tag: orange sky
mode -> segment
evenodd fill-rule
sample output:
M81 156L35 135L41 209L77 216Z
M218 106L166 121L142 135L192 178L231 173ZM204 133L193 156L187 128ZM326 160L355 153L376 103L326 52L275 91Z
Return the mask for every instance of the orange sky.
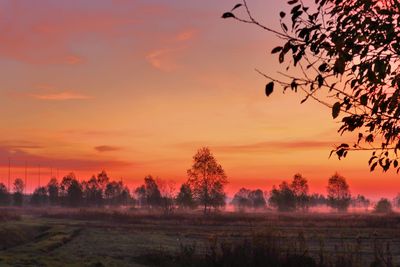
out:
M0 70L2 79L0 105L1 129L0 134L0 180L7 181L9 156L12 164L12 178L23 175L25 160L30 167L28 176L30 189L38 183L38 165L41 165L42 182L48 179L51 168L61 176L72 170L83 179L105 168L114 179L122 178L134 187L149 173L167 180L184 181L194 153L202 146L209 146L225 169L229 179L228 191L232 192L242 186L269 190L271 186L300 172L309 179L311 190L325 192L327 178L336 171L348 178L353 193L362 193L372 197L386 195L391 197L399 191L400 179L395 173L368 172L368 154L351 153L346 160L328 159L329 153L334 144L340 144L345 139L335 134L339 124L331 119L330 110L310 101L300 105L302 96L288 92L284 95L277 90L271 97L265 98L263 89L266 81L253 70L258 68L271 75L282 69L274 56L268 52L279 43L275 37L256 28L220 18L221 14L237 3L230 0L212 1L94 0L90 1L12 0L0 0ZM286 8L283 1L277 0L270 1L252 0L250 4L256 15L267 25L278 26L279 11Z

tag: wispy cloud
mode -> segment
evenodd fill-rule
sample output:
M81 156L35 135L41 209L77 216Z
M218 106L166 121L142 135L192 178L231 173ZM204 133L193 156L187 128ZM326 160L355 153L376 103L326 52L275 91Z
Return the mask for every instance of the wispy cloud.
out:
M92 98L92 97L89 96L84 94L67 91L62 92L39 94L31 94L32 97L36 99L43 100L55 101L72 100L84 100Z
M23 167L26 161L30 165L35 164L39 164L43 167L50 166L56 166L61 169L67 169L84 171L87 170L104 169L102 168L109 169L127 167L137 165L131 162L112 159L106 159L100 158L96 159L93 155L90 159L86 158L74 158L64 157L60 158L52 156L42 155L34 153L29 152L24 149L16 148L12 146L6 146L0 145L0 167L8 167L8 160L10 157L13 167Z
M323 149L327 149L332 148L335 143L338 143L334 141L327 141L305 140L294 140L290 141L270 141L254 143L244 144L237 144L209 145L213 150L224 153L252 153L261 152L289 150L298 150ZM207 145L207 143L195 142L188 142L177 144L177 147L185 149L191 149L198 148L202 146Z
M109 152L121 150L121 148L120 147L112 146L104 145L100 145L102 146L98 146L94 147L95 150L99 152Z
M195 29L186 29L181 31L176 34L171 38L166 41L160 43L164 43L164 47L152 50L147 53L146 56L147 61L156 69L167 72L175 70L178 66L177 59L178 55L186 48L184 44L195 37L196 33Z

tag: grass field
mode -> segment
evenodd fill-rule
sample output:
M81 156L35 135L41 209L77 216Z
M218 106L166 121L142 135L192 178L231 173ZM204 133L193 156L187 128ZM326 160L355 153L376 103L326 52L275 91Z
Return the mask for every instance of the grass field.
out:
M400 216L396 214L386 215L364 214L303 214L299 213L285 214L272 213L258 214L220 213L205 217L199 213L178 213L166 216L160 214L123 210L118 211L94 209L79 210L57 209L2 209L0 218L2 222L0 228L0 266L185 266L203 255L224 254L227 246L231 247L242 242L264 239L273 242L273 248L278 249L280 253L294 253L298 255L307 255L318 260L322 257L334 267L338 258L343 259L342 266L368 266L379 258L381 262L377 266L398 266L400 262ZM186 257L186 264L178 260ZM227 264L221 266L235 266Z

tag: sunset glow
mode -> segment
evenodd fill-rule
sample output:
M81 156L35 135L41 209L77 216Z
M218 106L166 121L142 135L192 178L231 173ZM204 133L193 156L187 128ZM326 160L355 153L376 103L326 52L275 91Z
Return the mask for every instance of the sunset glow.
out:
M265 79L256 72L255 68L273 74L282 69L276 56L269 53L279 41L275 36L248 25L221 19L221 14L232 6L232 1L159 1L153 0L131 1L126 0L56 1L45 0L33 1L16 0L12 1L0 0L0 70L2 78L0 104L2 127L0 134L0 182L7 184L10 158L11 178L24 177L26 163L28 171L28 192L40 183L47 183L51 175L61 177L72 171L82 180L105 169L114 180L122 179L132 188L142 182L146 174L180 183L187 179L186 171L191 165L193 156L200 147L208 146L223 167L228 177L227 190L230 196L241 187L270 190L272 186L299 173L308 178L311 192L326 192L327 180L335 171L346 177L352 193L360 193L372 198L386 196L392 198L399 192L400 178L394 170L369 172L368 161L370 153L352 151L346 159L340 161L329 154L334 145L354 140L354 136L337 134L338 124L331 118L331 111L311 100L301 105L302 95L278 90L268 99L264 93ZM285 1L278 0L268 1L255 0L250 2L255 16L268 25L279 27L279 11L286 9Z

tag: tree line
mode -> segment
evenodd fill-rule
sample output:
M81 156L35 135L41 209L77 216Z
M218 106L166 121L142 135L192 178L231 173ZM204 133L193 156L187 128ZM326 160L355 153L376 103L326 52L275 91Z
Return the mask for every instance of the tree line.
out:
M144 183L131 191L122 181L111 180L105 170L87 180L79 181L73 173L66 175L60 182L55 178L51 178L47 185L36 188L29 198L23 194L25 185L22 179L18 178L13 182L13 191L9 192L4 184L0 182L0 205L11 205L20 206L24 205L43 206L47 205L77 207L127 206L131 206L144 209L157 209L162 210L166 213L170 213L177 209L192 210L201 208L204 213L223 208L227 203L227 197L224 189L227 182L227 177L222 167L208 148L203 146L194 156L191 168L187 170L187 181L181 184L177 193L174 183L161 180L149 175L144 178ZM306 211L311 207L326 205L341 212L347 211L350 206L368 209L372 201L361 195L352 198L346 179L336 172L328 180L327 195L309 193L308 180L300 174L295 174L290 182L284 181L277 186L273 186L271 191L265 193L260 189L253 190L242 188L236 193L230 203L238 211L272 208L282 211ZM392 202L386 199L381 199L376 205L376 210L384 212L392 210ZM393 200L395 207L400 207L400 195Z

